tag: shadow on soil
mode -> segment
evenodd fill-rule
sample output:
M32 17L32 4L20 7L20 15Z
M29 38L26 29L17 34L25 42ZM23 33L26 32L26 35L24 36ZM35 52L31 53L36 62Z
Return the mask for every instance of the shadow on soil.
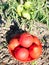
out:
M12 38L18 34L22 34L23 32L27 32L21 29L19 29L18 23L15 21L12 22L15 24L10 26L10 30L6 32L6 40L9 44L9 42Z
M44 35L43 38L45 42L44 46L42 47L45 49L49 48L49 42L47 42L47 39L49 39L49 35Z
M0 27L2 24L2 22L5 26L5 22L2 20L2 16L0 14Z

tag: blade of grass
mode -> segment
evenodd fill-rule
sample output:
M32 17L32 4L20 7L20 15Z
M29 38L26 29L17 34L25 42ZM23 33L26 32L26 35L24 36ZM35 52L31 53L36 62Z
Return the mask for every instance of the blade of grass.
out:
M35 61L31 62L31 65L37 65L37 63L38 62Z

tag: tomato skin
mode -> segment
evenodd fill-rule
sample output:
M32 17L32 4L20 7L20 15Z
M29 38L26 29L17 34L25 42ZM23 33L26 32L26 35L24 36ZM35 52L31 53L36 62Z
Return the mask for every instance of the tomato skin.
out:
M41 44L39 39L37 38L39 37L33 36L33 43L37 44L35 45L40 45Z
M25 61L28 57L29 55L29 51L28 50L24 48L20 48L16 53L15 51L15 58L21 61Z
M40 46L42 45L38 46L34 44L29 48L29 50L30 56L34 59L35 59L39 58L42 52L42 46Z
M28 61L33 60L29 54L29 56L27 60Z
M27 48L31 46L33 42L33 37L28 33L23 33L20 37L19 41L21 46L22 46Z
M27 59L22 61L23 62L28 62L32 60L33 60L29 55Z
M12 38L15 38L19 40L19 39L21 35L22 34L17 34Z
M8 45L8 47L10 50L14 50L15 47L19 46L19 43L17 39L16 38L12 38L14 39L11 39Z

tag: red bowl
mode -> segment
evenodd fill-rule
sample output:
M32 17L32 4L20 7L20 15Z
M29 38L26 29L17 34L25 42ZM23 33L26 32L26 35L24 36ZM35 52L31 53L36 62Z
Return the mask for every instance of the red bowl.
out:
M10 50L9 46L8 49L8 50L10 54L11 54L13 58L17 60L23 62L29 62L37 60L39 57L36 59L35 59L28 57L28 60L22 61L24 60L20 60L16 58L15 58L14 51L15 50ZM18 49L17 48L17 50L18 50Z
M14 53L15 49L13 50L10 49L10 47L8 46L8 51L9 51L9 53L12 55L13 58L15 58L17 60L21 61L21 62L30 62L35 60L38 59L40 56L38 58L35 59L31 57L29 54L29 57L25 61L22 60L20 60L16 58ZM17 38L19 42L19 37L20 37L20 35L14 36L14 38ZM18 47L22 48L22 46L20 44ZM37 45L39 45L38 42L34 40L37 43ZM42 48L41 42L40 42L41 48ZM26 48L27 49L29 50L29 48ZM19 48L17 49L18 50ZM33 36L33 35L32 36ZM35 37L35 36L34 36ZM25 47L24 47L25 48Z

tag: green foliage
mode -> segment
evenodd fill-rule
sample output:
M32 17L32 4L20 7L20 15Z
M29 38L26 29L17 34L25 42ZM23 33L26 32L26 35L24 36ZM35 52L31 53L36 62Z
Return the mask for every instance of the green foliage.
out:
M31 65L37 65L37 63L38 62L35 61L31 62Z
M41 0L43 1L39 0L24 0L26 1L22 3L24 4L20 3L21 0L17 1L19 0L7 0L7 2L3 3L0 2L0 14L3 13L4 13L3 16L4 14L4 18L8 19L6 20L10 19L10 22L13 18L14 19L21 22L21 23L25 23L23 21L23 20L26 21L25 24L27 22L31 22L31 20L36 20L45 24L47 24L48 28L49 26L49 8L47 7L46 0ZM24 15L24 13L25 13L25 14Z

